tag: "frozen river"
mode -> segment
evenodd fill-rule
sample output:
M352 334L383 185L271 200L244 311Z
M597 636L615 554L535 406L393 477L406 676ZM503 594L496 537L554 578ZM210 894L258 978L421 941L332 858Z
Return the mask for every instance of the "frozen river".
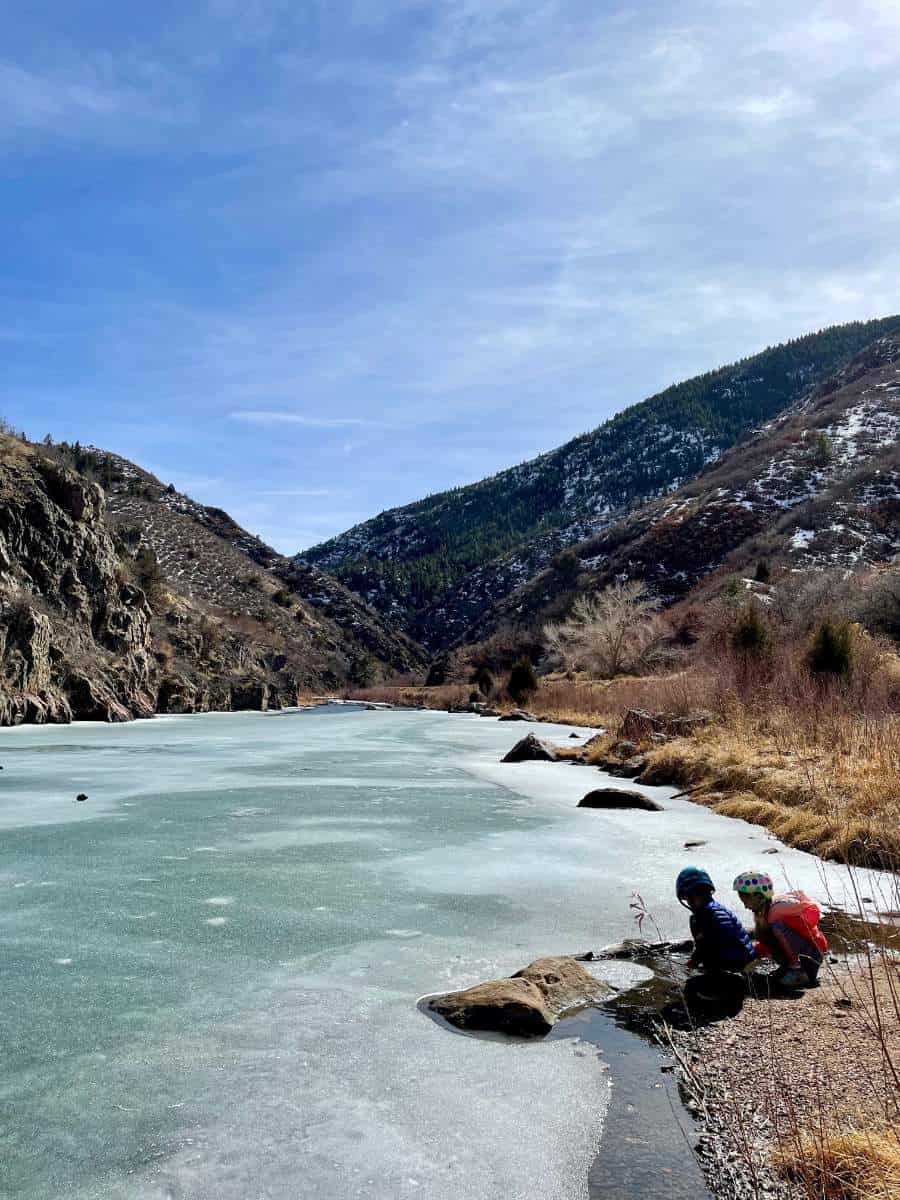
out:
M511 972L539 955L593 949L636 932L628 901L639 890L664 936L684 936L686 921L672 894L674 874L688 858L704 864L726 886L737 870L760 864L822 896L822 865L796 851L759 859L766 833L675 799L662 814L576 810L577 799L600 778L579 768L548 764L498 765L524 727L474 717L332 708L302 713L210 715L110 726L17 729L0 731L0 1008L4 1061L0 1085L0 1195L33 1200L343 1200L352 1196L375 1200L582 1200L610 1087L595 1051L572 1039L519 1045L454 1036L421 1015L415 1002L420 995ZM570 729L545 726L541 736L562 740ZM845 876L833 868L829 886L839 896ZM695 852L681 849L688 838L708 842Z

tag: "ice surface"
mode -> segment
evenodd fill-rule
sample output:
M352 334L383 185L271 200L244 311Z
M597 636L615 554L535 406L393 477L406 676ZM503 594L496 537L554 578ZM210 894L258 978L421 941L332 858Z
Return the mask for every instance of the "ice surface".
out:
M280 720L259 713L180 718L129 725L3 731L0 785L0 920L3 932L4 1075L0 1087L0 1194L32 1200L294 1200L298 1197L453 1200L579 1200L598 1142L609 1085L593 1051L564 1040L532 1044L486 1042L447 1032L416 1010L419 996L513 971L539 955L595 948L635 932L628 902L640 890L663 936L684 936L685 920L672 895L672 878L687 857L711 868L724 893L735 872L757 864L768 835L652 789L667 805L664 813L578 811L577 799L598 782L596 773L563 765L498 763L522 730L478 717L337 709ZM845 888L847 873L784 849L765 866L818 894ZM632 967L612 963L601 969L623 983ZM545 727L541 735L564 741L570 729ZM79 789L91 796L87 805L70 802ZM709 843L687 853L687 838Z

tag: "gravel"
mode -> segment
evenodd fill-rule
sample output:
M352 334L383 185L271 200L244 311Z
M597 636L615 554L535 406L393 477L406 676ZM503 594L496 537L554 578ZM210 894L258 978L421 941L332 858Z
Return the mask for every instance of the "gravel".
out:
M898 1120L900 1099L895 1071L900 1065L900 980L897 963L875 958L870 967L865 960L829 963L823 973L821 986L790 999L751 999L735 1019L689 1031L669 1031L668 1035L678 1066L682 1096L698 1123L696 1151L710 1190L723 1200L758 1198L794 1200L807 1194L800 1185L777 1174L771 1163L774 1148L796 1146L801 1132L831 1134L842 1128L868 1128Z

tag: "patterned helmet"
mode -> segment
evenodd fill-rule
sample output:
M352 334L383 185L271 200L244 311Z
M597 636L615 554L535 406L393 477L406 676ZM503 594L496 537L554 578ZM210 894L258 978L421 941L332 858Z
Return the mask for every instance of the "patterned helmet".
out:
M676 880L676 896L681 902L695 888L706 887L713 891L715 890L712 880L706 871L695 866L688 866L681 871Z
M761 871L747 871L739 874L735 879L733 885L734 890L740 894L746 895L757 894L763 896L766 900L771 901L774 895L774 886L773 881L769 875Z

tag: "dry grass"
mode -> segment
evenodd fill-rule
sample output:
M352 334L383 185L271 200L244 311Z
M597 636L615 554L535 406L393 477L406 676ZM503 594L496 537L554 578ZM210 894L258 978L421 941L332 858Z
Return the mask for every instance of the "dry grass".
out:
M365 688L357 688L346 691L346 698L377 703L387 703L402 707L416 708L421 707L442 711L459 711L467 708L469 695L474 691L471 685L451 684L434 687L427 687L420 685L386 683Z
M727 815L763 825L787 843L831 859L867 866L892 867L900 861L900 665L895 657L865 643L854 678L825 684L810 677L802 652L786 653L761 671L748 671L747 664L726 655L677 673L659 677L621 678L608 683L546 680L530 706L538 715L560 721L604 726L612 731L608 742L595 745L591 760L600 763L608 753L626 709L641 708L677 716L700 710L712 712L716 721L692 737L641 746L649 758L643 781L677 785L689 791L691 798Z
M774 1161L779 1170L802 1186L807 1195L829 1200L898 1200L900 1196L900 1137L896 1128L887 1127L880 1129L848 1132L825 1137L820 1141L814 1138L806 1138L799 1147L786 1147L777 1152Z
M891 868L900 861L900 717L890 714L877 721L847 713L831 713L817 724L805 724L784 709L761 720L739 709L726 715L721 724L701 731L693 738L676 740L648 751L647 781L676 783L689 791L692 799L727 815L765 826L785 842L826 858L863 865Z
M631 708L663 709L674 714L684 714L700 707L707 707L711 697L703 679L699 674L685 671L666 675L644 676L626 676L607 681L550 677L541 680L538 693L529 701L528 708L543 719L565 724L613 727L617 725L626 711Z

